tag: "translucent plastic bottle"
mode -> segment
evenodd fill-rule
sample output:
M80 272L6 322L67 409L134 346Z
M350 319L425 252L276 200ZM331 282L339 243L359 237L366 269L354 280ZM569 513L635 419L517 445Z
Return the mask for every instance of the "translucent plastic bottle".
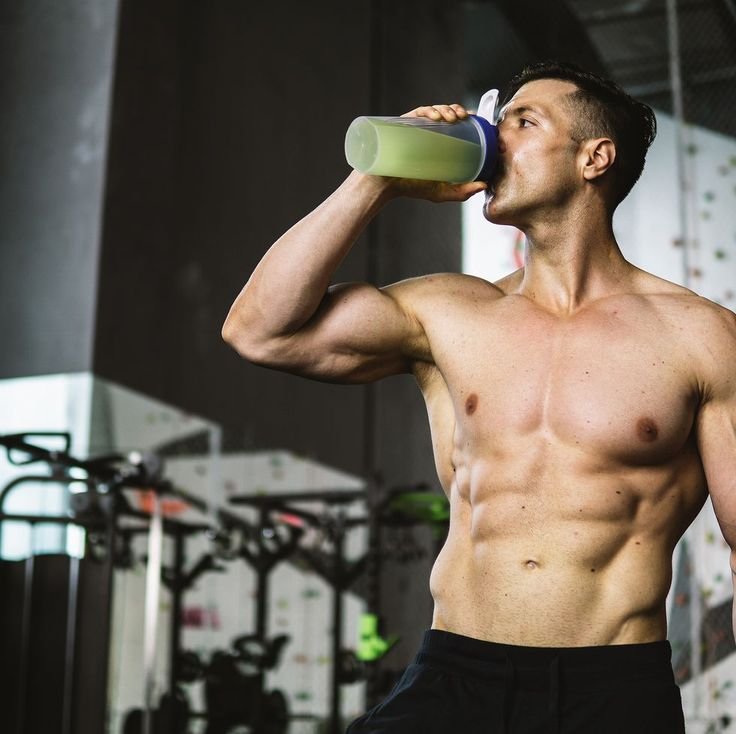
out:
M496 167L498 130L494 123L498 91L493 89L485 93L480 101L477 114L456 122L436 121L422 117L358 117L349 125L345 140L345 156L351 167L364 173L379 175L457 183L490 179Z

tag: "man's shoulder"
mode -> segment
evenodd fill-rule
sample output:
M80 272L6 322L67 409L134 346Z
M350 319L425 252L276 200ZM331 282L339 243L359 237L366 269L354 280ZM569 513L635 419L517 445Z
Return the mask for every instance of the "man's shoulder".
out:
M721 359L729 359L729 368L733 373L736 362L736 313L730 309L699 295L695 295L692 301L694 305L692 319L692 327L698 330L705 348Z
M673 316L686 324L691 328L697 328L706 336L726 337L729 331L736 339L736 313L730 309L685 287L669 284L669 287L650 293L650 299L665 309L670 309Z
M672 344L681 358L683 369L690 371L702 394L707 394L712 386L726 379L732 379L736 362L736 312L688 288L639 269L634 291L630 296L638 309L644 308L640 315L647 313L653 318L641 321L654 329L653 338L659 338Z
M394 297L405 302L417 304L427 301L436 303L438 299L443 300L462 301L467 300L476 302L480 299L496 299L505 295L504 291L495 284L480 277L463 273L442 272L419 276L400 281L383 289Z
M688 355L688 363L693 369L703 397L721 392L722 388L734 385L736 358L736 313L727 307L685 288L651 297L658 306L661 314L667 313L667 319L679 337Z
M646 272L641 271L645 277L639 295L649 300L651 304L667 312L679 322L700 322L701 327L708 327L717 329L733 327L736 322L736 314L731 310L697 293L691 289Z

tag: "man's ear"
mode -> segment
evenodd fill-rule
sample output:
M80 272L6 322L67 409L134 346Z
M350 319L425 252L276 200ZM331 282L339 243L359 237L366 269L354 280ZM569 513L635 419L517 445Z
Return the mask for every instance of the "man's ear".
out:
M582 151L583 157L583 175L586 180L593 181L611 168L615 160L616 154L615 146L612 140L608 138L600 138L587 141Z

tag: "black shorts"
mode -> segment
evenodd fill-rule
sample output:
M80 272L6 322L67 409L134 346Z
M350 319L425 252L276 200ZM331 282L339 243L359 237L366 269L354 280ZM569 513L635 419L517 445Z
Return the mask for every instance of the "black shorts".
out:
M428 630L414 663L409 666L386 699L350 725L346 734L684 734L685 730L679 689L675 682L671 664L671 647L668 641L637 644L566 648L535 648L493 643L438 630Z

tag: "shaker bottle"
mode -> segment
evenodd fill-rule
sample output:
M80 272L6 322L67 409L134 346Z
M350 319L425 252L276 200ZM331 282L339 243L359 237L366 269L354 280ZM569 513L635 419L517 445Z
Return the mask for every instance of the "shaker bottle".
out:
M478 107L478 113L458 122L436 121L422 117L357 117L348 128L345 140L345 154L350 167L367 174L459 183L491 179L496 166L498 134L495 119L498 90L494 89L483 94Z

